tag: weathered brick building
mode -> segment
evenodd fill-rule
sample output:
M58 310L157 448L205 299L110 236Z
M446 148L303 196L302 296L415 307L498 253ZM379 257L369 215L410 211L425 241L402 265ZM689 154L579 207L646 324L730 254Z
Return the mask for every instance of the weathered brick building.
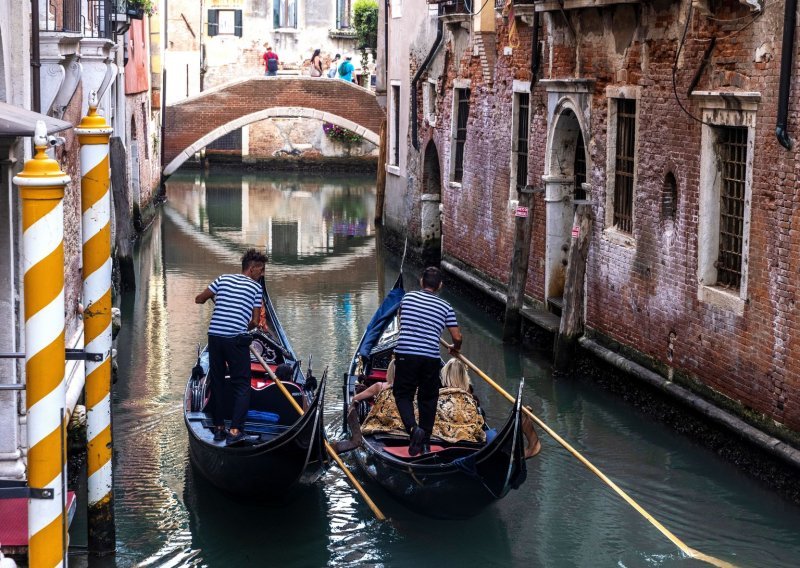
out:
M481 6L459 0L442 3L440 17L419 0L405 3L401 16L389 13L389 53L409 55L407 66L399 55L390 55L385 83L390 126L386 221L397 233L406 232L419 244L438 247L438 227L430 214L430 204L442 200L441 255L502 288L509 279L518 189L526 184L537 188L532 208L533 231L526 291L532 305L555 311L563 292L575 201L587 199L593 204L594 224L586 275L586 334L749 419L783 438L795 438L800 430L800 318L795 307L800 241L795 213L798 203L796 145L787 150L776 135L798 135L798 97L779 97L779 83L789 86L799 74L795 45L784 45L784 2L713 1L512 1Z

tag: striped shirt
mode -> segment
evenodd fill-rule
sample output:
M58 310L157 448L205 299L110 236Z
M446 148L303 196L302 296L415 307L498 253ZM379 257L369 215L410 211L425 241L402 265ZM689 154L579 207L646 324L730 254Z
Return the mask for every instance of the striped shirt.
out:
M442 330L446 327L458 327L455 314L451 306L433 293L425 291L415 291L406 294L402 300L400 310L400 331L395 353L417 355L436 358L440 358L439 341Z
M226 274L220 276L207 287L214 294L215 303L208 333L210 335L224 337L233 337L247 332L254 308L260 308L262 303L262 291L259 283L242 274Z

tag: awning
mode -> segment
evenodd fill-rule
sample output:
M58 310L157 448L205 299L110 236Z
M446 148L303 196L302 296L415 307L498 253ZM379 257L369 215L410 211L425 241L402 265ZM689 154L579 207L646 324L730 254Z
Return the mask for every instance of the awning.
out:
M6 103L0 102L0 137L28 137L33 136L36 122L40 120L44 122L47 128L47 133L50 134L68 129L74 127L71 123L39 113L31 111Z

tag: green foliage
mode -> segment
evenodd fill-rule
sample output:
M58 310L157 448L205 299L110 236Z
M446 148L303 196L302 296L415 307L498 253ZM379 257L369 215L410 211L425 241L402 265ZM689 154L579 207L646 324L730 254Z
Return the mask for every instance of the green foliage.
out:
M157 6L157 0L127 0L128 5L131 7L139 8L143 9L144 13L148 15L152 15L156 12Z
M329 139L347 144L354 144L362 142L362 137L356 133L328 122L323 122L323 131Z
M353 25L356 31L358 41L362 50L366 49L377 50L378 13L378 5L376 0L356 0L353 9Z

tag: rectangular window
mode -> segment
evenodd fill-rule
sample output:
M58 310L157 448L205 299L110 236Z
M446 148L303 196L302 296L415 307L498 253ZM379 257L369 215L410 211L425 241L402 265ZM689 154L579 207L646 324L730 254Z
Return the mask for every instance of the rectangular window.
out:
M464 148L467 134L467 127L469 111L470 88L456 88L454 91L454 102L455 110L453 140L453 181L460 183L463 178Z
M423 99L424 117L431 126L435 126L436 120L436 82L430 78L423 86Z
M615 153L613 225L622 232L632 233L634 184L635 141L636 99L617 99L616 149Z
M400 86L398 85L392 85L392 113L391 152L390 165L399 166L400 142Z
M297 0L274 0L273 21L274 28L297 28Z
M747 172L747 147L748 129L744 127L720 127L718 135L718 152L720 175L719 257L717 263L717 285L738 290L741 284L744 231L745 191Z
M337 29L349 29L351 26L351 0L336 0Z
M402 0L390 0L390 10L392 18L400 18L402 15Z
M530 122L529 117L529 110L530 94L526 92L518 92L514 94L514 114L515 124L514 139L512 140L513 156L513 186L516 191L520 191L527 185L528 173L528 142ZM516 198L515 194L512 198Z
M235 10L210 9L208 12L208 36L227 35L234 35L242 38L242 10Z

